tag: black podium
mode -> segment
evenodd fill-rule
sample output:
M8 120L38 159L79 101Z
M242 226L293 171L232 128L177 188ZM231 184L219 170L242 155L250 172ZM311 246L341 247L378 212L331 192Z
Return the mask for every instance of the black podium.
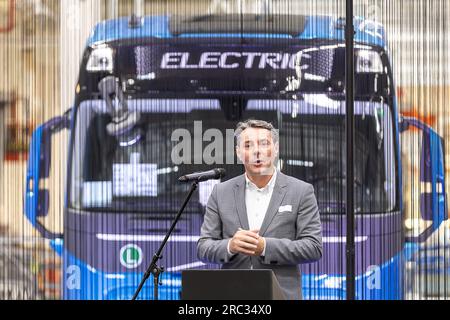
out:
M188 270L182 271L182 291L181 296L182 300L285 300L285 297L272 270L240 270L229 269L225 270Z

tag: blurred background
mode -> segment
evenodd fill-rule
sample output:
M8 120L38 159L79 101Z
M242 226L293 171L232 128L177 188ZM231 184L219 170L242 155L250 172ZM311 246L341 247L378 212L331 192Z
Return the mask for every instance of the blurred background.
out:
M148 15L155 14L208 13L212 11L237 12L257 12L268 10L273 13L294 12L301 14L319 14L345 17L345 0L272 0L222 1L188 0L0 0L0 299L60 299L61 262L58 255L49 249L47 241L38 236L23 214L23 197L25 186L27 153L32 132L39 124L66 111L73 103L79 65L86 40L96 23L103 20L135 13ZM354 0L354 13L384 24L391 53L394 76L400 110L403 115L416 116L435 128L445 139L446 158L450 158L450 2L443 0ZM402 135L402 145L404 182L405 230L424 229L428 225L420 218L418 201L419 193L419 132L412 130ZM62 209L64 202L64 185L66 170L67 133L62 133L53 141L52 170L50 177L44 183L52 195L49 214L44 223L52 230L62 230ZM445 288L450 287L448 276L431 276L420 263L410 262L407 267L407 299L444 298L449 296ZM447 251L449 226L446 222L429 241L430 246L440 245L439 257L446 259L450 256ZM447 160L446 174L448 179L450 166Z

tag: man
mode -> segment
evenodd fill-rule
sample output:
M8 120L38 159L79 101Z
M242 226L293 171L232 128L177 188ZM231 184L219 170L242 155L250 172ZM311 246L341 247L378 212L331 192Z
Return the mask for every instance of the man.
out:
M321 225L317 203L312 185L277 171L275 165L279 150L278 133L270 123L258 120L248 120L238 124L235 133L237 155L245 167L245 174L216 185L209 198L198 244L198 258L203 261L222 264L222 269L272 269L287 299L301 299L301 274L298 264L318 261L322 255Z

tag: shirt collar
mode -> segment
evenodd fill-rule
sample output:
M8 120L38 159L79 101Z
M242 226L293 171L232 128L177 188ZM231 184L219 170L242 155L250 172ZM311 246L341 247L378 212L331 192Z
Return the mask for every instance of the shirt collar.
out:
M246 173L244 174L246 182L246 186L247 188L251 188L257 190L264 191L268 190L273 189L276 179L277 174L277 170L278 169L274 168L274 172L271 178L267 184L264 187L260 188L255 185L248 177Z

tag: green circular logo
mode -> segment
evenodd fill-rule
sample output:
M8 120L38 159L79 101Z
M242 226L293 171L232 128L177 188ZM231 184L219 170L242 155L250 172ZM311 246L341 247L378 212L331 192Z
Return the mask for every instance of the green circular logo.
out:
M121 248L120 253L120 261L123 266L127 268L135 268L139 266L142 262L143 257L142 250L139 246L133 244L129 244Z

